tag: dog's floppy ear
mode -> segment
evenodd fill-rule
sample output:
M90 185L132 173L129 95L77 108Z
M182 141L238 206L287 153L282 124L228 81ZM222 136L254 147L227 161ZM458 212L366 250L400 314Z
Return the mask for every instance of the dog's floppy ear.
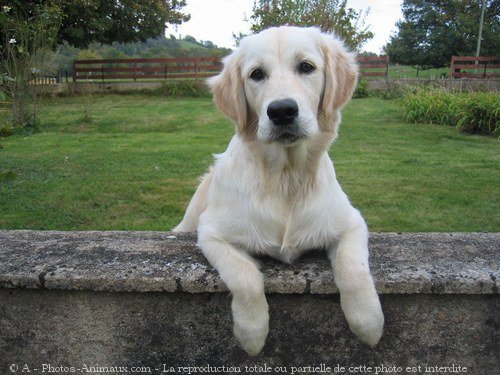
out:
M211 87L213 93L215 105L227 116L236 123L238 132L243 133L248 126L247 106L241 74L241 59L237 50L223 59L224 68L220 74L207 80L208 85Z
M325 86L320 111L323 116L322 120L323 130L332 132L336 135L338 124L340 120L339 110L350 100L357 82L358 70L355 55L347 51L342 42L331 35L323 34L323 43L322 48L325 61Z

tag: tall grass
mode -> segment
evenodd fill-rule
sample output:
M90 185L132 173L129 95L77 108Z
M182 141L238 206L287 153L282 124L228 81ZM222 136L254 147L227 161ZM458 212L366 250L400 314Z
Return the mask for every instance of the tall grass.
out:
M417 90L403 98L404 108L404 118L406 122L415 123L429 123L446 125L455 127L461 131L475 134L500 136L500 94L495 92L471 92L465 93L451 92L436 88L418 88Z

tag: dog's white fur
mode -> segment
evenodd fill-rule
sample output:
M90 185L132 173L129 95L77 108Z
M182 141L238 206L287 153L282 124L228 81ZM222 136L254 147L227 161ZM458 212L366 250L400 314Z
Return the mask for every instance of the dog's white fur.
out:
M268 331L268 307L264 292L264 279L252 254L266 254L290 263L308 249L325 248L333 266L335 282L340 292L341 306L351 330L363 341L372 346L378 343L383 331L384 318L368 264L368 231L362 216L350 203L337 181L332 163L327 153L328 147L336 137L340 119L340 109L350 100L357 78L356 58L345 49L340 41L313 28L280 27L269 29L243 39L239 48L224 60L224 70L210 81L216 106L236 123L236 132L225 152L217 156L214 167L204 177L189 205L184 218L174 231L198 231L198 244L209 261L217 270L233 296L232 305L235 335L248 354L255 355L263 348ZM299 112L294 124L300 135L298 139L277 139L273 134L274 125L266 113L270 102L291 97L298 103ZM315 70L305 73L299 70L299 65L306 61ZM264 74L261 80L252 79L252 74L257 68Z

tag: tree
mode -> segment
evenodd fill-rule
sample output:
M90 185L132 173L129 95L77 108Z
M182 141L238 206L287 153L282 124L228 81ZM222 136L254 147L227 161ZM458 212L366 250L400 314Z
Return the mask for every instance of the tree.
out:
M35 76L43 74L44 60L47 51L52 49L55 44L56 38L61 22L61 10L56 4L34 5L29 14L24 13L21 7L1 6L0 11L0 34L2 38L0 48L0 56L1 87L10 97L12 101L12 112L14 125L35 125L37 121L36 117L37 111L37 91L35 86L29 83Z
M144 41L151 37L163 36L167 24L179 24L189 19L189 15L184 14L180 11L186 4L186 0L4 0L0 0L0 61L1 89L7 92L12 100L13 124L23 126L36 123L36 102L37 86L32 84L33 73L40 74L45 66L43 59L44 52L53 48L58 43L66 43L84 49L94 42L104 43Z
M57 43L66 42L76 47L85 48L93 42L108 44L115 42L123 42L144 41L149 38L163 35L168 24L177 25L189 20L190 16L181 12L187 0L144 0L140 1L132 0L0 0L3 6L8 6L18 13L24 13L28 19L33 15L37 6L58 6L62 13L62 23L57 36Z
M389 43L384 47L384 51L389 55L392 62L415 66L421 68L448 66L452 55L474 55L477 41L482 0L404 0L402 10L404 19L397 22L398 32L392 36ZM483 35L481 55L497 55L500 42L500 0L486 0L486 8L484 18Z
M332 32L343 38L347 46L353 50L359 50L363 44L374 36L372 32L365 26L365 21L368 11L364 12L358 12L351 8L347 8L347 0L260 0L254 2L253 13L250 17L252 24L250 29L254 32L258 32L266 28L273 26L287 25L298 26L315 26L320 27L322 31L332 33Z

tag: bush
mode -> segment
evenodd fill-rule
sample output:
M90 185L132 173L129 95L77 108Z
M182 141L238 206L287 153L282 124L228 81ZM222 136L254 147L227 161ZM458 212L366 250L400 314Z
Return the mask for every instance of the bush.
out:
M14 134L13 129L13 127L8 123L3 123L5 124L0 124L0 137L6 137L10 136Z
M367 80L363 78L362 77L359 81L357 86L353 95L353 98L365 98L369 96L369 85Z
M468 133L500 136L500 94L493 92L474 92L466 93L448 92L443 89L429 88L420 88L403 99L404 115L405 122L422 123L432 123L453 126L460 130Z

